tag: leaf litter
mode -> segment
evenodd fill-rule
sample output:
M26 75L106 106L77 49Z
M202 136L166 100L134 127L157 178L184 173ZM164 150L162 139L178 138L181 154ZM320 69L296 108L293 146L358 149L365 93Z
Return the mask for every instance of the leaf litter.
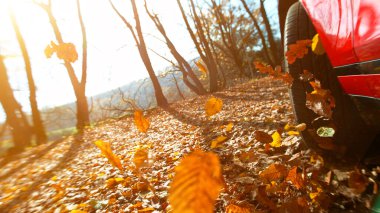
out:
M167 212L171 211L180 212L202 194L210 194L193 203L191 208L197 208L201 206L209 212L313 212L317 211L356 212L368 211L377 192L379 167L372 170L357 169L352 171L331 170L325 167L323 158L305 147L298 134L288 134L289 131L297 132L306 131L304 124L295 125L288 96L286 83L267 77L263 77L228 89L228 90L171 104L171 110L155 109L146 111L144 118L139 111L138 118L140 127L136 128L134 116L104 121L91 128L87 128L83 134L66 137L59 141L29 149L8 163L1 158L0 185L0 211L5 212ZM208 110L213 113L205 113L205 105L211 98L213 102ZM94 144L95 140L101 148L102 152ZM188 194L187 198L181 197L182 193ZM201 177L203 182L196 181ZM212 140L216 140L214 148Z

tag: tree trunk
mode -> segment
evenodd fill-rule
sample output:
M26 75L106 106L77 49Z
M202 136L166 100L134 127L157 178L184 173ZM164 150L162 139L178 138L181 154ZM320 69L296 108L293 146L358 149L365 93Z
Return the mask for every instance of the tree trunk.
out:
M254 16L252 12L250 10L245 0L241 0L242 3L246 11L249 15L252 20L260 38L261 42L263 46L263 50L265 55L267 58L268 62L271 66L275 66L275 64L273 60L271 59L264 35L259 25L257 20Z
M278 52L276 43L274 39L273 33L271 27L268 16L267 15L263 0L260 0L260 9L263 19L267 33L271 51L274 61L276 65L280 64L279 56L279 52Z
M11 127L12 136L13 138L13 142L15 146L13 150L17 152L23 151L26 146L31 145L31 141L32 131L30 126L22 110L20 105L15 98L7 76L6 69L2 56L0 54L0 102L5 112L8 125Z
M209 45L206 39L203 31L203 27L200 24L199 18L197 15L193 2L191 0L193 11L194 19L196 27L200 39L199 43L189 23L184 10L180 1L181 0L177 0L177 3L179 7L184 21L188 31L199 54L201 59L206 65L207 69L209 73L209 88L210 92L214 92L218 90L218 83L217 72L218 72L215 60L212 53L211 52Z
M154 23L156 27L164 38L168 48L169 48L171 53L176 60L178 64L178 67L182 73L185 84L194 92L199 95L203 95L207 93L202 84L197 77L193 71L193 70L190 65L177 50L174 45L170 39L167 35L164 27L158 17L151 14L149 11L145 0L145 8L148 15ZM189 82L188 77L188 75L193 83ZM195 85L192 84L194 83Z
M82 74L82 78L80 82L76 75L73 67L71 63L65 60L64 65L68 73L74 92L76 97L77 111L77 120L78 118L76 127L80 133L84 128L86 126L90 124L89 113L87 99L85 93L85 89L87 73L86 69L87 67L87 46L86 33L81 15L79 1L78 4L78 14L82 32L83 44L83 51ZM51 0L49 0L47 5L40 3L38 3L40 7L46 11L51 25L53 29L58 44L63 44L64 42L61 33L57 24L51 8Z
M42 119L41 118L40 112L38 109L38 104L36 98L36 88L32 72L32 69L29 55L22 35L19 29L18 25L14 16L11 12L11 17L12 25L16 35L22 54L24 60L26 73L27 75L29 91L30 91L30 95L29 97L32 114L33 126L33 131L36 136L36 138L37 144L41 144L47 142L47 137Z

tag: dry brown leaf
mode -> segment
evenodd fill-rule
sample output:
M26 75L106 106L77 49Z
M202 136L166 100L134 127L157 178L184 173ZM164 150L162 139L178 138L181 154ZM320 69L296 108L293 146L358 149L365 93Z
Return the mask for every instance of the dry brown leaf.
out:
M350 175L348 181L348 186L352 189L354 193L359 194L363 193L366 189L369 183L369 182L368 178L358 171L352 171Z
M209 213L213 212L215 202L221 190L223 181L222 180L221 167L218 156L216 154L209 152L203 152L197 150L182 159L179 165L175 169L175 175L169 189L169 201L173 209L174 213L190 212L199 213Z
M299 189L303 188L305 184L304 183L304 179L303 179L301 174L297 172L297 165L290 170L286 179L286 181L290 181L297 189Z
M223 104L222 100L218 98L212 97L206 102L205 107L205 111L207 115L207 116L211 116L216 114L221 111Z
M275 181L279 180L283 178L287 175L287 169L284 165L278 164L272 164L269 166L259 174L260 178L267 181L268 182Z
M116 167L120 170L122 171L123 169L120 159L112 152L110 145L108 142L105 142L101 140L99 140L95 142L95 145L100 149L102 153L109 161L112 165Z
M263 143L271 143L273 139L272 139L271 135L270 135L267 133L262 131L256 130L255 133L255 139L260 142Z
M143 115L143 111L139 109L137 109L134 113L134 121L136 126L140 132L146 133L149 127L150 127L150 123Z
M269 199L266 193L266 187L264 184L263 186L259 186L257 190L257 195L256 197L259 202L263 205L270 208L272 210L276 209L276 205L273 201Z

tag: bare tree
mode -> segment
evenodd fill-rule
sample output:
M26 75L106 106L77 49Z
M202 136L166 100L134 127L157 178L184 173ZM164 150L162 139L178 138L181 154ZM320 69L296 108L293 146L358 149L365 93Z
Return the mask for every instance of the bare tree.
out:
M210 92L214 92L218 90L218 71L214 56L211 50L210 45L206 37L203 26L197 12L193 1L190 0L192 16L193 20L195 24L195 28L197 32L198 38L197 37L190 25L186 14L180 1L181 0L177 0L178 5L180 10L187 29L200 56L202 60L206 65L209 75L209 88Z
M251 10L248 6L245 0L241 0L242 3L246 11L249 15L252 20L260 38L263 48L264 53L270 65L275 66L275 63L270 56L270 52L268 47L266 43L266 38L265 40L264 34L261 29L255 16Z
M182 72L183 76L183 80L186 86L187 86L194 92L199 95L202 95L207 93L202 84L193 71L193 70L191 66L185 59L177 50L165 31L165 29L157 15L155 13L154 15L150 12L149 11L145 0L144 0L145 6L146 11L150 18L154 23L156 27L161 34L164 38L168 48L169 48L171 53L176 60L178 65L179 70ZM190 77L191 81L189 81L188 77Z
M44 125L38 108L38 104L36 98L36 89L35 82L33 77L31 64L29 54L27 50L25 42L23 37L21 33L14 15L13 12L10 13L12 25L15 32L18 43L19 44L24 61L25 65L25 69L27 77L29 90L30 96L29 94L29 99L31 108L33 124L33 132L36 136L36 138L37 144L41 144L47 142L47 138Z
M11 127L11 131L13 139L14 147L14 151L18 152L24 150L25 147L31 144L32 130L28 122L20 104L19 104L15 98L10 84L8 78L3 56L0 55L0 102L5 112L6 116L6 120L7 124Z
M90 121L89 114L88 103L86 95L86 89L87 67L87 47L86 32L81 13L79 1L77 1L78 10L78 14L81 28L83 41L83 52L82 71L81 80L79 80L75 73L75 71L72 65L68 60L64 60L64 65L68 73L71 83L73 87L76 98L76 102L77 110L76 114L77 120L77 124L76 126L79 131L83 130L85 126L89 125ZM52 11L52 7L51 0L49 0L47 4L40 3L36 3L47 13L49 20L54 32L58 44L65 44L55 18Z
M131 3L133 11L135 22L135 28L132 27L132 26L126 19L118 10L113 3L112 0L109 0L110 3L113 9L117 14L130 31L133 37L138 48L139 53L142 60L146 68L152 82L154 88L157 105L164 108L168 107L168 102L162 91L162 89L157 77L155 74L147 49L143 35L139 16L135 0L131 0Z

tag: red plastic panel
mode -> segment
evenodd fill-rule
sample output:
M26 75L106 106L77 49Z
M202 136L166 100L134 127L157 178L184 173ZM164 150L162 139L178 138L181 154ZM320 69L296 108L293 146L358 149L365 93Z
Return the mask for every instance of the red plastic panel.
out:
M380 98L380 74L375 74L377 75L363 75L343 76L339 76L338 79L343 89L347 94L364 96L376 98Z
M301 2L305 8L314 26L320 37L324 47L329 57L331 62L334 67L352 64L358 62L358 60L355 54L353 46L353 21L351 0L301 0Z
M371 60L380 59L380 0L353 0L353 10L354 32L354 46L356 54L360 62L368 61Z

